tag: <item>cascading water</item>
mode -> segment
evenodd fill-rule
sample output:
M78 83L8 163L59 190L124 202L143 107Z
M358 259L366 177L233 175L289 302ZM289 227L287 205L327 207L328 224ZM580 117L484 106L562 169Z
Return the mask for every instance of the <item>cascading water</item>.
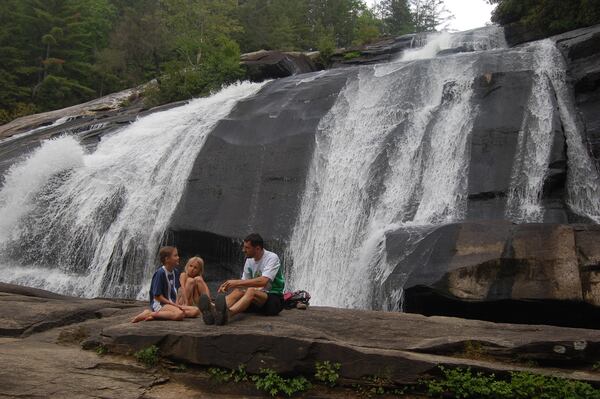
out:
M314 158L299 216L290 242L289 253L294 263L291 278L292 287L308 289L319 304L333 306L367 308L371 306L371 295L375 281L383 279L388 271L382 253L382 243L385 232L401 225L417 225L448 222L463 217L466 203L466 176L468 140L476 110L471 100L474 57L448 57L408 63L402 62L360 69L356 78L350 80L319 127Z
M434 226L464 219L468 184L469 138L477 112L472 87L475 78L504 69L517 71L534 67L532 91L519 138L519 145L506 207L507 217L518 222L543 221L543 212L540 202L552 144L553 120L557 103L567 139L569 160L568 190L571 209L598 221L600 183L584 148L566 83L564 60L552 41L547 41L517 49L508 50L500 28L490 27L484 29L452 35L447 33L429 37L425 48L407 51L398 62L360 69L356 78L350 80L329 113L321 122L316 140L316 149L300 213L290 240L288 259L292 259L291 286L295 289L308 289L317 304L358 308L382 307L391 310L399 310L404 282L399 281L383 300L373 295L399 262L389 264L384 246L386 232L402 229L406 234L403 259L407 257ZM469 46L466 53L435 57L441 50ZM479 65L480 51L486 51L490 57Z
M481 51L507 47L503 29L497 26L493 25L491 26L457 33L443 32L439 32L428 34L424 36L418 36L417 39L419 46L417 48L406 51L400 55L400 61L406 61L433 58L441 51L455 49L463 51Z
M507 217L516 222L544 222L544 211L541 203L544 182L548 172L550 154L552 149L555 109L558 109L567 144L568 171L567 178L568 204L574 212L588 217L596 222L600 222L600 177L589 156L582 139L581 129L575 116L574 102L566 82L566 65L563 57L553 41L548 39L528 45L524 51L534 51L534 80L531 94L519 138L518 152L515 160L507 207Z
M238 101L256 93L263 84L243 83L231 86L210 97L193 100L188 105L144 117L131 125L102 139L95 152L89 154L74 137L67 136L47 141L20 163L13 165L5 176L0 195L0 281L38 287L66 294L90 297L101 295L123 297L132 297L138 294L154 268L155 255L172 213L180 198L194 161L208 134L219 120L225 117Z

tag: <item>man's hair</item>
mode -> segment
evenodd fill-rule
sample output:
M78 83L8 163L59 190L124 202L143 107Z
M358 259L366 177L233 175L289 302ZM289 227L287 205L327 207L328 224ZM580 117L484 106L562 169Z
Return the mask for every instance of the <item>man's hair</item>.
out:
M252 233L247 236L244 240L244 242L250 242L250 244L254 247L259 246L264 249L264 243L263 239L260 235L256 233Z
M166 259L167 258L173 254L177 248L172 246L164 246L166 247L161 247L159 251L159 259L162 265Z

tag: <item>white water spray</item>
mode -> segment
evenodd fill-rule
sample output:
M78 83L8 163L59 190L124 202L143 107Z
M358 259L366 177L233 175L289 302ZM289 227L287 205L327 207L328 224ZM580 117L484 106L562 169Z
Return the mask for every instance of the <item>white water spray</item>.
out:
M366 308L371 306L373 285L389 274L383 252L383 241L385 233L402 225L442 223L462 218L466 202L466 151L473 120L463 116L475 114L471 101L473 74L472 61L457 58L361 68L357 77L349 81L329 113L322 119L316 139L316 149L299 217L290 242L289 254L293 260L291 287L309 289L317 304L343 307Z
M66 294L90 297L101 295L123 297L136 296L153 271L156 252L171 216L180 198L194 162L206 138L217 122L228 114L238 101L256 93L263 84L244 83L231 86L210 97L193 100L188 105L148 116L121 130L103 138L96 151L89 155L73 137L64 137L47 142L22 162L13 166L6 174L4 186L0 192L0 252L3 256L0 272L0 281L34 286Z

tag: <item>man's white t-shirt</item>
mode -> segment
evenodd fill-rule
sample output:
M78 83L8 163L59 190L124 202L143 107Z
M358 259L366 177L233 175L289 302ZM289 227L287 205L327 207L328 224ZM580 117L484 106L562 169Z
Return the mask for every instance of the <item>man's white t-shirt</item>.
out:
M270 281L262 290L268 292L283 294L284 284L283 275L280 261L278 256L274 253L264 249L263 255L258 262L253 259L255 258L247 258L244 267L242 275L242 280L247 280L263 276L268 277Z

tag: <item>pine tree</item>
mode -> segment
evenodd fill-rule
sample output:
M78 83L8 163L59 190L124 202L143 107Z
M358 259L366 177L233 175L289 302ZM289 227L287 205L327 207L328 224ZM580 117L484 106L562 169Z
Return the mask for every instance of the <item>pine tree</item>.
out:
M377 10L381 17L383 25L383 33L389 35L401 35L414 32L415 28L413 21L413 17L407 0L382 0L377 6Z

